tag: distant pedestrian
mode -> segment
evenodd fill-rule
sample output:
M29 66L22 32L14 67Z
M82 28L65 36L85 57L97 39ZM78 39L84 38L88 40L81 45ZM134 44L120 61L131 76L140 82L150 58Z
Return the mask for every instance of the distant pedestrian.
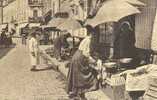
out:
M8 39L8 43L10 47L13 43L12 38L12 33L10 31L7 37Z
M7 40L7 36L5 31L6 30L2 29L1 38L1 45L2 43L3 47L6 47Z
M38 42L37 38L38 36L36 35L39 35L35 32L34 31L31 35L30 39L29 40L29 48L30 52L31 64L32 66L31 71L36 71L36 68L38 64L38 60L39 56L38 51L39 50L38 46Z
M5 31L7 37L5 43L6 47L8 48L10 45L11 40L11 36L9 32L7 31Z
M22 33L24 34L20 34L22 35L22 44L25 45L27 44L26 40L27 38L26 34Z

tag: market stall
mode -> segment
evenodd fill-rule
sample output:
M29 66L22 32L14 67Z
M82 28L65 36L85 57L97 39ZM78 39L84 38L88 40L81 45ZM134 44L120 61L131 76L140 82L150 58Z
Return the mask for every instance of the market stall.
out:
M133 87L130 88L130 85L128 84L132 84L129 79L131 79L131 82L134 78L136 84L136 78L131 76L127 73L127 75L125 78L122 74L121 76L121 73L125 73L126 71L130 71L130 69L136 70L135 68L140 66L142 65L131 64L137 59L130 57L123 57L121 60L120 56L118 59L103 59L100 63L101 68L98 68L97 72L99 73L98 77L101 81L101 88L105 93L106 94L114 100L125 100L127 91L138 91L139 87L138 86L133 90L129 90L129 89L133 89ZM106 1L98 11L95 17L91 19L87 19L85 23L87 24L85 25L90 25L94 27L95 27L103 23L114 22L118 22L123 18L127 16L138 14L140 13L139 9L138 8L133 6L134 5L145 5L141 2L139 2L135 0L131 2L127 0L119 0L120 3L117 3L117 1L111 0L110 1ZM77 51L77 48L79 44L79 41L76 45L75 41L80 39L80 40L84 38L87 34L86 30L83 29L80 23L78 23L78 21L71 19L65 19L63 23L59 23L59 25L55 26L58 30L59 29L61 34L62 30L64 32L65 30L69 32L69 34L70 32L72 37L70 41L72 41L72 47L75 53L74 47ZM73 53L65 60L60 62L53 58L54 57L50 55L54 53L47 51L50 50L50 47L45 47L47 48L43 50L41 49L42 54L45 55L45 59L47 59L60 69L65 75L66 77L67 75L68 69L66 65L67 65L70 60L70 59L73 54ZM145 85L141 85L139 86L143 86L145 89L140 89L145 92L146 86ZM145 83L138 78L137 79L139 82L144 84ZM145 76L143 76L139 78L142 79L144 79L146 82ZM98 64L93 65L97 68L99 64ZM127 26L131 29L128 23ZM124 9L124 7L127 8L129 9ZM102 52L106 52L105 50ZM129 38L130 39L125 39L127 40L131 39ZM115 7L110 7L113 6ZM58 21L61 22L63 21ZM130 78L132 77L133 79ZM135 85L132 86L137 86ZM76 31L77 29L77 33Z

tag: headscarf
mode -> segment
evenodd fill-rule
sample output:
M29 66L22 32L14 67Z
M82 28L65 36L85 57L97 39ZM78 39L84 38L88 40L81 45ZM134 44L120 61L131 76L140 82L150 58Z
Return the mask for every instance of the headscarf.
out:
M133 31L133 30L130 23L127 21L125 21L121 23L120 27L121 31L123 29Z
M87 36L87 38L86 36L84 40L82 40L82 42L80 44L78 49L81 51L82 51L83 55L87 57L91 56L90 55L90 46L91 40L91 36Z

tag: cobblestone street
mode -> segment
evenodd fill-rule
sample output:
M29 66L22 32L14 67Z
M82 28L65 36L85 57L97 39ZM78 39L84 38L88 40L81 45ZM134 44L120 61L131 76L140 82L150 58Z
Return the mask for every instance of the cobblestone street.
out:
M64 87L65 89L65 84L64 80L62 80L61 76L59 73L52 70L41 71L35 72L31 72L30 69L31 68L30 65L29 55L27 46L24 46L20 44L17 44L16 47L9 51L5 56L0 59L0 100L63 100L68 97L67 96ZM18 43L20 43L19 40Z

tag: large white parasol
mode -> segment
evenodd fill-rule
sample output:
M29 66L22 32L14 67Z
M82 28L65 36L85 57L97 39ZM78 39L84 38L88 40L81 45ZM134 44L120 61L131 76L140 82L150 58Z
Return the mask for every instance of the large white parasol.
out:
M120 20L121 18L131 15L136 14L141 12L137 9L137 8L126 2L119 0L119 2L118 2L115 0L108 0L106 1L105 1L103 5L99 10L94 18L90 19L87 19L86 24L92 25L94 27L100 24L107 22L116 22Z

